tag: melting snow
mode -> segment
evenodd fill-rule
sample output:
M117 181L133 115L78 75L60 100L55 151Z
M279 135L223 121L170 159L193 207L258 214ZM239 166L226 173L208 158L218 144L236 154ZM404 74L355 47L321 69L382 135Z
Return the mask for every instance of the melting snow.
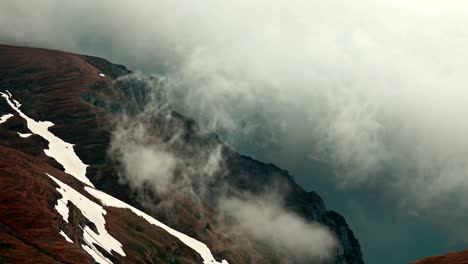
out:
M61 197L58 201L57 199L57 205L56 203L55 208L59 213L62 217L65 222L69 223L68 219L69 215L69 211L67 201L68 203L68 199L64 196L62 194L62 199Z
M112 263L112 261L111 261L102 255L95 247L91 248L90 247L86 245L82 245L82 247L87 253L91 255L91 256L96 262L101 264L108 263Z
M19 108L21 104L12 98L11 93L6 90L7 94L0 92L0 94L7 102L22 118L26 120L28 128L31 132L40 136L47 140L49 143L48 149L44 150L45 154L53 158L65 168L65 172L72 175L83 183L94 187L86 176L86 167L88 166L81 161L74 151L73 147L74 145L64 141L49 131L48 128L54 125L52 122L46 121L35 121L22 112Z
M13 101L16 107L19 108L21 105L17 100L13 99ZM11 96L10 97L11 99Z
M7 114L0 116L0 124L4 123L5 122L10 118L13 117L13 114Z
M86 169L87 165L82 162L74 151L73 145L64 141L49 131L48 128L54 125L51 121L36 121L30 118L19 109L21 105L18 101L14 100L10 92L4 93L0 92L0 94L7 102L22 118L26 120L28 128L34 133L46 139L49 143L48 149L44 150L47 155L53 158L65 168L65 172L73 176L77 179L86 184L85 190L100 201L105 206L130 209L134 213L143 218L150 223L164 229L170 234L176 237L185 244L200 254L205 264L229 264L225 259L221 262L217 262L206 245L182 233L171 228L141 211L105 193L90 187L94 187L86 176ZM112 262L104 256L95 246L95 244L99 246L111 254L113 250L122 256L126 256L121 243L109 234L105 228L105 220L104 216L107 213L103 207L89 199L66 184L46 173L51 179L59 185L58 192L63 196L57 202L55 208L68 224L69 212L68 203L71 202L79 209L84 216L96 226L98 233L94 232L88 225L83 230L83 238L86 244L81 245L83 249L91 255L95 261L103 264ZM0 117L0 124L4 122L13 115L10 114ZM69 242L74 243L62 230L60 233ZM31 135L18 133L22 137L27 137ZM101 73L100 76L104 77L105 75Z
M126 256L122 248L122 244L108 233L105 227L105 220L104 216L107 213L102 206L94 202L64 183L49 174L45 173L59 185L58 191L62 196L55 208L62 216L65 221L68 222L69 210L67 206L69 202L73 203L81 212L86 218L94 224L98 232L93 231L88 225L83 230L83 237L87 244L88 248L93 250L96 254L101 255L101 254L93 244L97 244L111 254L113 250L122 256Z
M31 136L33 134L29 133L23 133L17 132L19 136L23 138L27 138Z
M99 234L95 232L87 226L84 229L83 237L87 245L81 245L97 262L104 261L106 264L111 262L99 252L93 244L94 243L98 244L108 252L111 253L111 249L121 255L126 256L122 248L122 244L110 235L105 228L105 220L104 215L107 213L101 205L97 204L72 188L49 174L45 173L60 186L57 190L62 196L55 208L62 216L65 221L68 222L69 211L68 206L68 202L72 202L82 213L87 219L95 224ZM103 192L87 186L86 185L85 190L100 201L104 206L129 209L137 215L143 218L150 223L164 229L170 234L176 237L185 244L197 252L203 259L205 264L209 263L228 264L224 259L221 263L215 260L207 246L201 242L171 228L141 211Z
M67 242L74 243L64 232L65 231L60 230L59 234L60 234L64 237Z
M198 252L203 259L205 264L212 263L229 264L225 259L221 263L216 261L212 255L208 247L204 244L182 233L171 228L141 211L111 196L101 191L89 187L85 187L86 191L101 201L104 206L122 208L130 209L134 213L139 216L143 218L150 223L164 229L170 234L176 237L185 244L189 247Z

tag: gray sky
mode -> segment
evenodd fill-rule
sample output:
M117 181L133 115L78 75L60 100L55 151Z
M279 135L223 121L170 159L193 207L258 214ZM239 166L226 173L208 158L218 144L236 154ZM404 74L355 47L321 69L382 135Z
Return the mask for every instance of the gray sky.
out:
M59 49L96 55L148 72L164 75L168 79L170 100L177 108L222 134L226 141L240 151L268 161L272 161L294 173L299 183L322 194L329 207L344 213L364 248L368 263L398 263L456 248L464 248L467 229L460 224L467 220L468 172L468 141L464 139L468 132L468 56L465 51L468 44L468 4L461 0L436 1L366 0L351 1L285 0L187 1L95 1L85 0L73 3L55 0L35 1L6 1L0 2L0 42ZM393 241L392 252L388 251L389 241Z

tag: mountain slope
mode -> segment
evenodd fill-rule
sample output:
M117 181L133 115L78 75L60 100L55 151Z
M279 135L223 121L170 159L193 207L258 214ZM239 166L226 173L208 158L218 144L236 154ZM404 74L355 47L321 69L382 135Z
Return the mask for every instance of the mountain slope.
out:
M340 245L331 263L363 263L359 244L343 218L337 213L327 211L321 198L315 192L306 192L294 182L288 173L271 164L266 164L238 154L222 143L215 134L203 132L193 121L165 107L163 115L145 111L149 105L167 105L163 95L158 93L155 100L154 91L138 79L122 80L117 78L130 73L124 66L112 64L103 59L48 50L0 46L0 92L11 92L10 100L16 99L25 115L33 120L49 121L53 123L49 131L62 140L72 144L77 156L86 166L86 176L90 183L85 187L87 181L63 172L66 167L44 151L48 146L47 140L35 134L24 138L19 133L32 133L27 123L5 100L0 100L0 116L14 115L0 125L0 151L6 155L0 155L1 187L8 191L0 195L4 208L0 212L0 246L0 256L11 262L26 261L32 256L39 256L47 262L93 261L78 245L84 243L81 228L95 229L75 206L69 206L70 224L61 218L54 206L64 194L60 194L59 181L66 184L94 203L105 207L108 233L121 243L125 258L117 252L118 248L109 252L96 246L101 255L117 264L124 261L137 262L172 263L176 261L183 263L201 262L200 255L166 231L153 225L128 209L110 207L92 195L92 185L134 207L144 211L173 228L206 244L218 261L225 259L230 263L271 263L286 262L287 257L250 241L246 242L239 237L226 231L224 222L218 219L218 208L213 199L227 193L234 195L241 193L261 194L273 186L282 186L286 208L312 223L317 222L324 224L336 235ZM177 201L170 211L155 209L165 198L149 190L150 200L141 201L138 189L121 179L122 165L107 151L112 148L113 133L124 113L132 118L141 117L149 124L148 130L151 140L165 143L176 134L179 140L171 145L170 151L190 164L201 153L211 153L219 147L225 170L215 173L207 188L195 200L181 192L176 191L170 195ZM64 232L74 243L68 243L59 231ZM28 225L36 219L44 219L37 225ZM189 176L197 180L199 172L195 171ZM34 231L39 233L33 237L26 236ZM28 224L22 224L21 219L28 220ZM199 186L193 189L201 192Z
M73 145L68 143L57 137L47 129L55 124L48 121L34 121L20 110L21 104L13 98L10 92L6 90L0 94L16 114L26 122L26 126L33 133L25 134L18 133L19 137L25 139L33 135L38 136L47 141L49 146L43 152L48 156L53 158L63 166L66 173L74 178L73 186L58 179L44 170L35 171L34 180L44 179L43 173L58 186L55 190L59 192L61 198L56 200L54 208L62 217L61 221L56 218L50 220L48 224L42 225L40 229L52 229L58 227L59 231L51 233L60 234L67 243L77 244L93 258L95 262L104 263L124 262L134 259L131 255L127 257L124 247L136 237L125 240L125 244L113 236L128 233L127 229L117 233L110 232L109 226L117 221L116 227L126 227L118 222L124 220L118 217L122 209L131 210L126 220L130 223L137 222L139 217L143 218L146 225L140 226L141 230L145 227L152 231L162 229L179 241L198 253L205 263L217 263L206 245L171 228L131 206L95 189L93 185L85 176L87 166L75 155ZM4 205L13 206L10 210L5 210L4 227L9 230L11 236L33 245L47 255L52 256L59 262L67 261L51 253L54 249L47 248L57 240L53 239L44 241L44 237L50 236L51 232L45 232L44 236L37 234L30 238L33 231L29 229L41 222L34 218L26 218L28 213L9 215L9 213L30 204L30 199L26 195L48 187L48 191L39 193L49 195L57 193L48 186L36 184L28 184L34 187L31 191L24 192L25 188L15 189L12 193L7 187L19 187L8 183L5 187L8 192L5 196L13 194L17 195L23 199L6 199ZM50 205L54 204L53 199L46 196L38 196L33 199L43 203L31 206L33 215L42 220L48 218L44 214L53 210ZM29 164L18 158L7 163L19 169L21 174L26 172L22 169ZM161 257L159 249L156 245L150 245L151 250L156 249L158 253L157 257ZM189 254L183 254L176 262L183 262ZM142 255L144 248L140 243L136 243ZM11 171L6 170L5 179L12 176ZM166 258L178 255L167 253L161 256ZM116 215L112 214L114 208L119 208ZM38 214L35 209L47 209ZM154 258L143 262L160 261ZM26 224L19 228L17 224L22 222ZM11 244L7 243L11 249L16 247ZM70 233L69 229L77 229ZM11 251L5 256L10 257ZM165 236L159 236L159 241ZM120 256L113 255L117 252ZM22 181L26 177L20 177ZM20 231L26 231L23 235ZM45 245L45 241L51 241Z
M448 253L448 254L437 256L428 257L411 263L414 264L461 264L468 263L468 251L462 251L460 252Z

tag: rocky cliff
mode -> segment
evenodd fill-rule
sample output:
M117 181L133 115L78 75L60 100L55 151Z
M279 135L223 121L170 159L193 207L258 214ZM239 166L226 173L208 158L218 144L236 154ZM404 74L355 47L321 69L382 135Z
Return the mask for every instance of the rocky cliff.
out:
M0 91L7 91L21 103L23 113L35 120L46 120L55 124L48 129L58 137L73 144L78 157L87 165L86 176L96 188L147 213L171 227L206 244L216 259L224 259L231 263L310 263L318 260L297 259L250 240L241 237L227 231L225 219L220 219L218 200L220 196L258 195L267 193L273 188L280 189L285 208L311 223L319 223L328 227L338 240L339 245L328 263L364 264L358 241L342 216L335 212L327 210L322 200L316 193L303 190L288 172L273 165L260 162L236 152L221 142L215 134L199 128L194 121L172 110L156 77L127 76L131 72L121 65L116 65L100 58L47 50L0 46ZM65 231L75 244L81 242L80 227L86 226L86 217L81 216L79 210L70 210L74 220L67 224L60 220L53 206L60 196L54 189L56 185L42 172L50 172L64 182L81 190L80 184L63 171L63 165L44 153L48 143L38 136L20 137L18 133L30 133L26 122L16 114L0 125L0 187L4 190L0 195L0 261L27 263L31 256L43 262L93 262L88 253L61 238L57 230ZM154 227L128 210L107 207L108 231L122 243L128 259L97 249L115 263L188 263L202 261L198 254L162 229ZM122 162L120 146L115 146L116 128L131 130L141 123L145 124L145 138L140 144L161 147L181 160L175 168L177 178L189 177L190 182L171 192L171 210L167 210L167 197L144 184L136 186L123 175L126 171ZM199 164L209 164L210 155L215 152L222 158L222 168L210 172L210 179L206 180L206 170L193 169ZM13 113L11 106L2 100L0 104L0 116ZM124 137L119 139L125 142L135 139Z

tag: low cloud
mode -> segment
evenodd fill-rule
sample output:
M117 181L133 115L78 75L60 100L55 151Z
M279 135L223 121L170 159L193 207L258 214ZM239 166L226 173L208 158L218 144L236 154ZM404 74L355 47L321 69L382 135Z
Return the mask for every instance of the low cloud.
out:
M215 215L210 216L219 224L219 228L243 240L261 244L260 248L266 247L275 255L292 261L325 260L333 256L337 251L338 242L327 228L317 223L311 223L284 208L281 198L283 194L271 186L263 186L270 193L266 195L258 195L246 194L225 182L216 186L216 190L211 189L214 182L220 182L228 172L223 154L223 147L217 140L211 141L210 133L198 128L189 128L190 120L185 120L170 109L161 90L165 88L160 82L140 74L135 74L117 80L116 86L123 87L126 92L126 100L133 102L141 101L130 96L134 87L144 94L144 98L150 98L138 107L132 104L127 104L122 116L117 120L115 129L112 135L110 154L121 168L120 180L134 190L137 198L144 206L151 210L166 210L171 213L176 201L182 197L189 198L195 205L205 200L216 206ZM168 213L177 222L177 215ZM143 109L136 113L128 109ZM213 190L217 195L213 197Z
M148 142L145 127L140 123L130 125L133 126L131 130L127 130L120 126L114 133L113 136L111 152L118 155L118 160L122 163L123 171L121 174L121 181L129 184L131 188L138 189L146 185L151 185L158 194L167 194L172 186L175 179L174 178L177 162L177 158L171 153L166 150L163 145L153 144Z
M296 0L242 0L223 2L212 0L201 1L143 0L128 2L82 0L76 2L53 0L39 2L5 1L0 2L0 41L9 44L37 46L98 55L129 66L165 76L169 99L174 108L194 118L204 127L218 131L231 146L247 146L270 157L275 162L292 163L300 157L311 157L327 164L336 171L335 184L348 188L359 188L385 196L405 210L422 214L435 221L457 223L466 218L468 191L468 140L468 89L468 61L466 53L468 37L463 26L468 24L468 3L462 0L440 1L434 0L396 1ZM151 150L148 155L172 159L170 155ZM298 178L298 182L309 182L315 179Z
M121 87L125 98L120 108L122 113L115 122L115 128L112 135L109 153L118 163L121 168L120 179L122 183L126 183L140 195L139 200L143 201L148 198L143 190L148 187L156 194L161 197L167 196L175 191L185 193L191 196L204 195L206 186L212 182L215 177L224 177L223 168L222 145L213 137L202 129L197 128L193 122L172 111L168 105L163 85L163 79L156 76L146 76L140 73L136 73L121 78L116 81L116 87ZM205 146L202 142L193 142L200 139L210 138Z
M267 195L243 195L241 198L237 197L225 197L219 200L219 207L221 218L228 218L230 223L228 227L230 231L241 237L247 237L255 242L267 245L277 254L284 254L291 263L302 260L312 260L320 262L332 257L338 245L337 241L330 231L325 227L319 224L307 222L299 216L286 210L282 205L281 200L271 193Z

